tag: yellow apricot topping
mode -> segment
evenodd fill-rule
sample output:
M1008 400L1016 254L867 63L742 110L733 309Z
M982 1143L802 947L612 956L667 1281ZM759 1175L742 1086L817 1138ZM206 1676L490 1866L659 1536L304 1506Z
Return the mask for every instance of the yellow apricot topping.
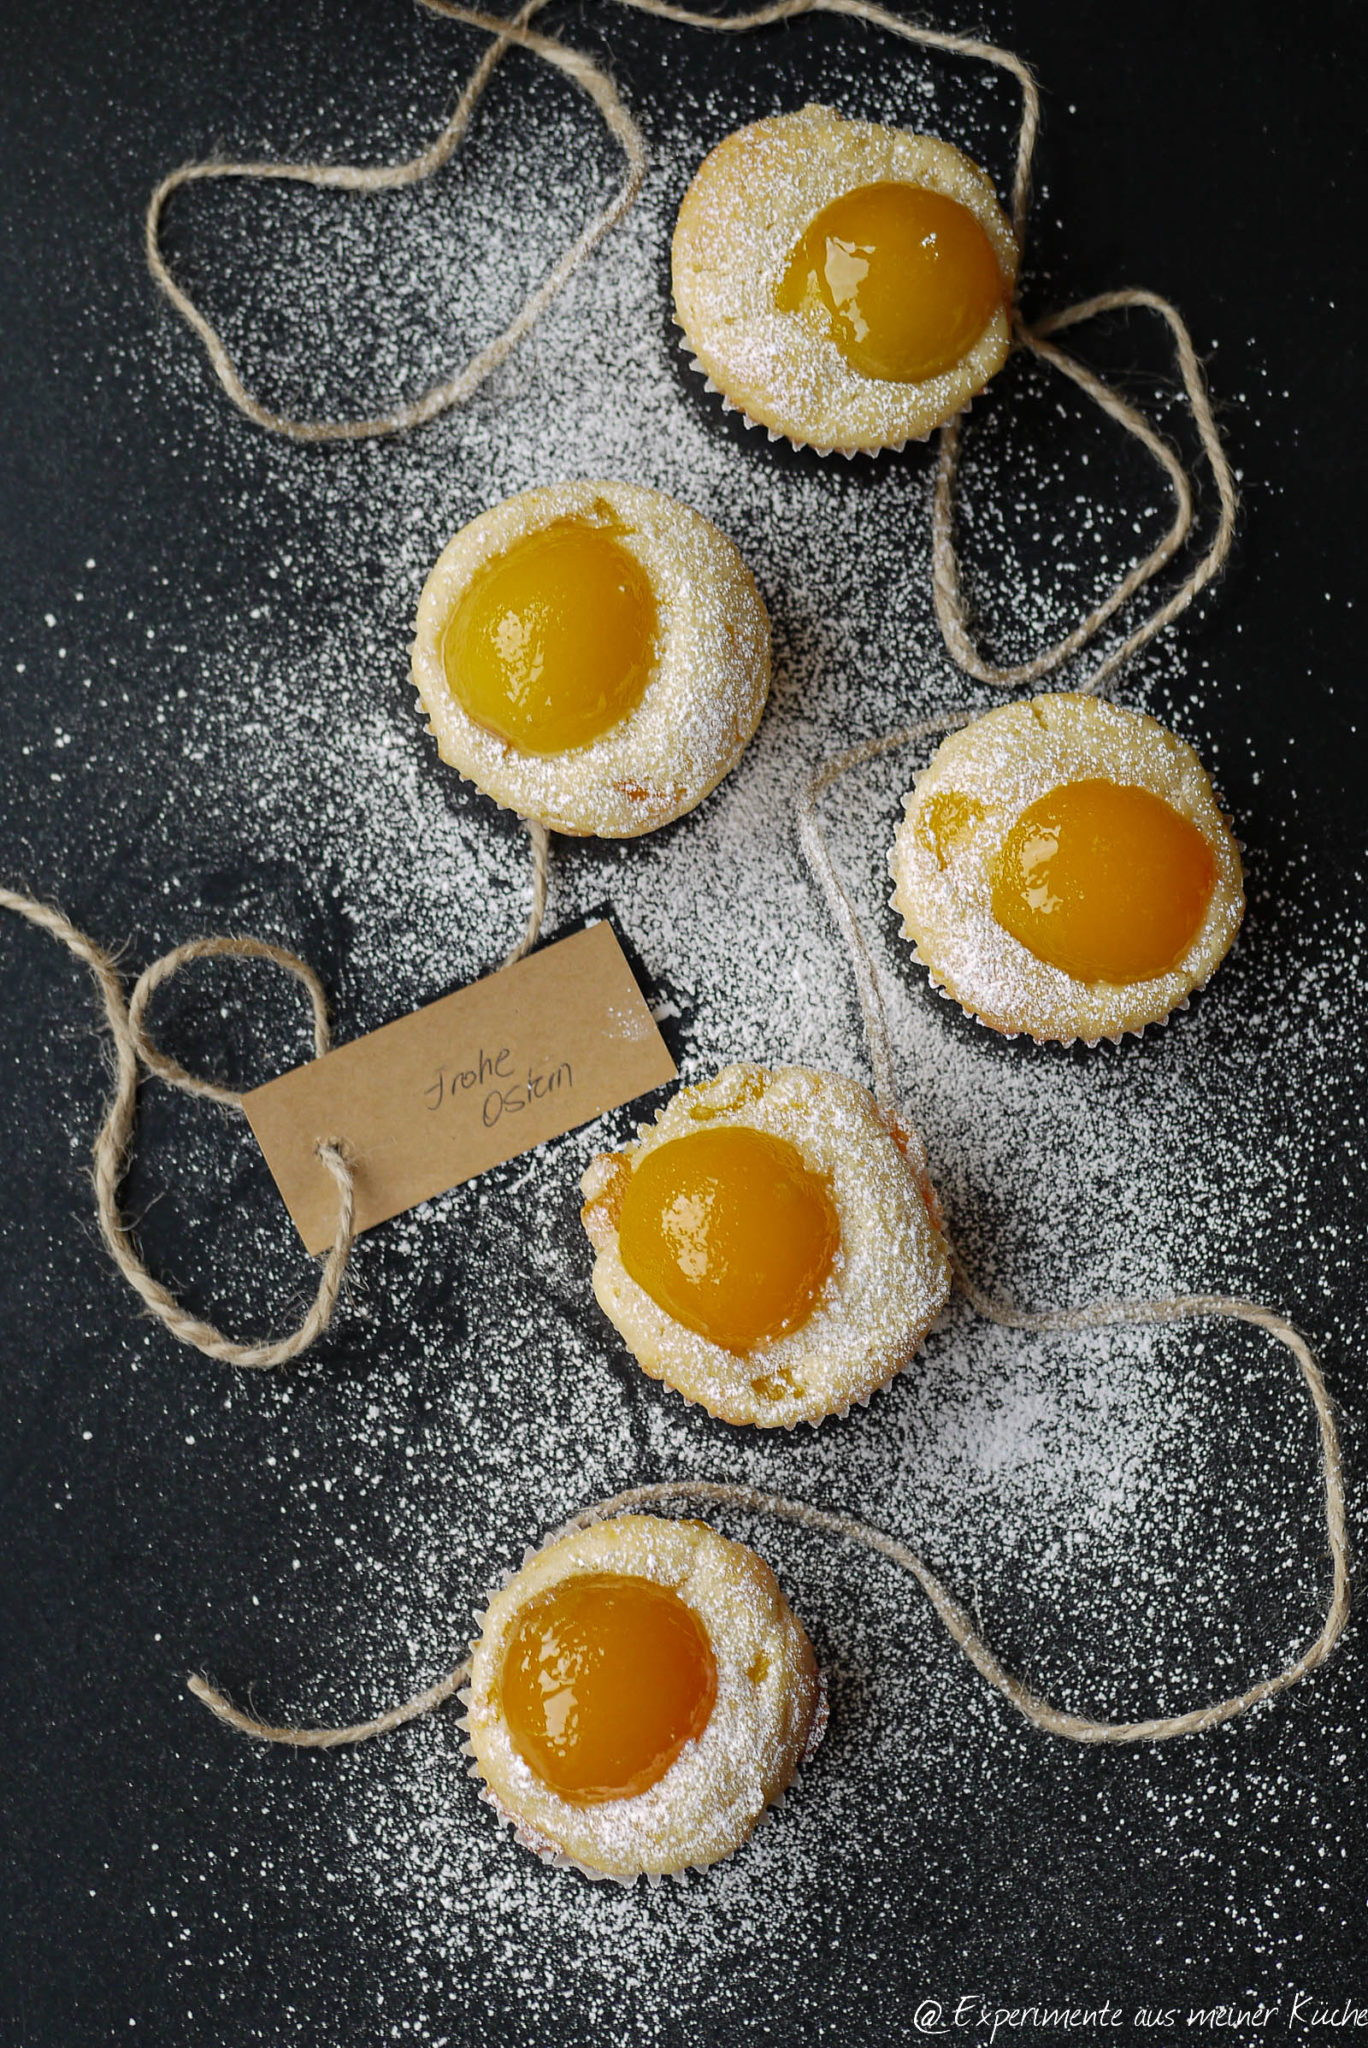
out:
M672 1589L637 1576L609 1572L572 1575L530 1601L521 1613L506 1648L500 1682L503 1710L514 1746L543 1784L574 1805L589 1805L636 1796L660 1781L684 1748L705 1729L716 1701L717 1673L711 1643L698 1616Z
M840 1240L839 1222L826 1178L809 1168L797 1148L785 1140L743 1125L716 1125L670 1141L645 1154L628 1183L619 1224L619 1251L627 1272L669 1316L734 1354L745 1353L806 1322L834 1260Z
M524 752L546 755L585 746L618 724L639 704L655 659L658 618L649 573L611 526L588 518L568 517L523 535L474 574L456 604L442 636L441 654L448 687L471 719Z
M1179 964L1201 927L1216 876L1212 849L1197 827L1149 789L1090 778L1057 788L1022 811L1003 844L994 878L992 911L998 923L1043 961L1084 982L1121 985L1162 976Z
M877 380L909 382L932 378L953 367L969 352L997 311L1007 305L1011 290L985 229L965 206L941 194L902 182L881 182L846 193L826 207L807 228L790 259L775 298L780 311L802 313L822 327L854 370Z
M986 815L984 806L974 797L956 791L943 791L931 797L916 813L915 831L922 844L944 870L956 846Z

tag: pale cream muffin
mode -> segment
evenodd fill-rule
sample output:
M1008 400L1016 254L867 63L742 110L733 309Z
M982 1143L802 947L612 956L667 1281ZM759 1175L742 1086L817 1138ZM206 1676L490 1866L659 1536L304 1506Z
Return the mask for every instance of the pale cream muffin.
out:
M594 1295L644 1370L727 1422L790 1427L845 1412L891 1382L915 1354L951 1291L950 1267L934 1193L912 1167L866 1091L848 1078L824 1071L736 1064L710 1081L681 1089L629 1148L594 1159L583 1178L585 1228L595 1250Z
M512 496L471 521L444 549L423 587L412 650L412 679L441 758L517 814L568 834L628 838L666 824L700 803L738 761L762 716L770 679L770 622L753 577L730 540L699 513L661 492L620 481L559 483Z
M826 453L872 453L925 437L980 393L1007 358L1019 251L988 176L950 143L810 107L766 118L726 137L703 162L681 204L671 252L675 311L694 364L728 405L771 433Z
M697 1522L634 1514L561 1537L533 1555L488 1604L473 1651L465 1727L483 1794L524 1845L550 1860L625 1883L701 1868L734 1853L820 1742L827 1711L813 1650L770 1568L756 1553Z
M892 900L917 957L939 990L996 1031L1048 1041L1114 1039L1166 1018L1209 978L1232 945L1245 909L1240 853L1206 772L1192 747L1153 718L1084 693L1056 693L998 708L949 735L914 782L891 852Z

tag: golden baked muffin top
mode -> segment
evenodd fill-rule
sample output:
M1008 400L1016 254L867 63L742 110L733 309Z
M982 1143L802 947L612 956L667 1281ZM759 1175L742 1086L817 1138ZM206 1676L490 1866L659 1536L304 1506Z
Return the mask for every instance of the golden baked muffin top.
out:
M948 142L810 107L769 117L728 136L705 159L683 199L673 239L672 268L676 316L697 366L729 405L772 434L825 452L872 453L927 435L979 394L1007 357L1018 255L1015 239L987 175Z
M1207 775L1193 748L1153 718L1087 694L1056 693L996 709L949 736L913 784L890 856L894 903L918 958L944 993L996 1031L1048 1041L1115 1039L1164 1019L1210 977L1233 943L1244 909L1241 857Z
M737 1063L707 1082L681 1089L632 1147L594 1159L583 1178L584 1224L596 1252L593 1281L597 1299L644 1370L727 1422L790 1427L845 1412L891 1382L916 1352L950 1293L949 1263L932 1191L919 1179L864 1088L841 1075L798 1067L771 1069Z
M422 591L412 651L412 679L442 759L517 814L569 834L626 837L649 831L696 807L735 765L760 721L770 682L769 618L752 576L732 543L701 515L662 492L623 482L562 482L501 501L461 530L442 552Z
M752 1551L696 1521L627 1515L563 1537L534 1554L488 1604L473 1651L466 1720L469 1745L485 1797L525 1844L547 1859L627 1883L707 1865L734 1853L819 1743L826 1718L824 1696L810 1643L768 1565Z

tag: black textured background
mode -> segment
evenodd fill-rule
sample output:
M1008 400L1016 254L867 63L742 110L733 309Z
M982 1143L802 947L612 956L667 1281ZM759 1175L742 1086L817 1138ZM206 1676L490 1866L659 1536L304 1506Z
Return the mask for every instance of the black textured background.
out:
M280 1527L291 1475L263 1469L275 1423L245 1388L211 1465L186 1455L214 1368L147 1328L95 1245L84 1163L104 1086L84 979L39 935L7 924L0 932L4 1549L0 1666L5 1701L0 2026L23 2048L113 2040L356 2043L395 2038L407 1997L378 1928L279 1885L256 1912L252 1819L238 1808L243 1754L179 1689L212 1634L225 1677L248 1678L257 1648L233 1632L259 1559L282 1576L304 1535ZM156 834L167 680L124 604L159 564L169 611L234 603L272 544L275 507L218 490L246 424L215 396L188 432L182 393L128 367L139 356L198 349L164 314L141 267L141 209L158 174L207 148L270 148L335 132L363 151L375 100L399 94L431 121L455 66L439 33L396 0L279 5L267 0L124 0L105 10L34 0L5 9L0 244L5 429L0 444L1 875L49 894L136 965L205 922L217 889L226 920L290 934L337 993L344 1033L381 1020L348 1012L347 936L317 882L255 861L249 827L197 873L193 915ZM1361 629L1365 42L1361 8L993 0L986 26L1034 62L1047 92L1027 305L1140 280L1178 301L1213 369L1245 501L1235 565L1187 632L1239 686L1206 708L1232 810L1256 823L1267 889L1301 863L1326 877L1326 900L1356 901L1364 832ZM1352 1639L1332 1669L1245 1732L1224 1776L1190 1751L1134 1763L1192 1788L1178 1827L1091 1758L1023 1743L1017 1793L986 1827L973 1814L972 1763L940 1853L954 1896L916 1903L910 1928L890 1892L829 1900L832 1943L797 1960L792 1979L756 1986L743 1968L673 2020L671 2041L902 2040L924 1995L1233 1998L1276 1982L1368 2000L1364 1859L1345 1858L1362 1798L1361 1651ZM369 1285L371 1322L327 1340L306 1364L291 1427L304 1464L323 1471L344 1458L349 1408L387 1343L383 1262ZM661 91L671 65L783 71L782 43L689 46L598 7L547 19L612 51L624 87ZM85 606L84 657L109 656L124 695L83 732L71 773L53 742L69 686L40 621L69 603L88 555L101 565ZM516 1982L490 1992L467 2007L461 1981L413 1992L407 2017L437 2041L586 2039L571 1980L556 2024L522 2025ZM224 1948L199 1930L196 1973L174 1980L156 1911L168 1866L189 1873L209 1845ZM225 1217L195 1217L170 1202L147 1217L149 1255L212 1310L200 1252ZM1242 1823L1234 1784L1244 1761L1285 1758L1285 1799ZM1361 1185L1327 1159L1323 1198L1352 1254L1368 1211ZM133 1199L157 1186L158 1149L185 1111L149 1102ZM283 1016L266 996L243 1072L278 1059ZM1326 1365L1351 1417L1363 1393L1360 1358L1331 1349ZM1336 1278L1338 1327L1363 1325L1363 1281L1353 1264ZM1294 1247L1267 1287L1315 1320ZM436 1279L427 1306L462 1333L460 1288ZM272 1684L308 1695L309 1643ZM289 1848L288 1800L264 1819L276 1858ZM320 1778L282 1758L305 1811ZM1243 1904L1283 1946L1253 1953ZM595 2035L633 2038L626 2009ZM300 606L326 602L327 561ZM1333 1876L1321 1853L1329 1814L1336 1844ZM383 582L377 557L347 570Z

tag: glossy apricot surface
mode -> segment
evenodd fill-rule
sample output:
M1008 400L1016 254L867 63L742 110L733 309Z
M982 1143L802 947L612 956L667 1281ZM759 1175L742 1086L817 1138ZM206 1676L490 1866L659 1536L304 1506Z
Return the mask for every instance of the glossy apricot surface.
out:
M988 234L969 209L945 195L903 182L887 181L859 188L833 201L810 223L791 257L775 297L779 310L801 314L823 327L853 369L881 381L911 382L933 378L961 361L1011 294Z
M475 573L454 607L441 639L441 656L448 686L470 718L524 752L545 755L585 746L613 728L639 704L655 661L658 624L656 600L648 572L610 525L586 518L566 518L525 534Z
M682 1750L706 1728L716 1700L717 1662L699 1616L672 1589L636 1575L605 1572L572 1575L530 1601L517 1620L505 1652L499 1688L512 1743L538 1778L572 1804L588 1805L637 1796L662 1779Z
M672 1317L725 1349L742 1354L800 1325L809 1315L840 1247L839 1223L827 1179L809 1168L795 1145L746 1125L704 1127L647 1152L634 1170L624 1198L618 1229L620 1254L628 1274Z
M1039 958L1083 982L1121 985L1159 977L1177 966L1200 930L1216 877L1213 850L1196 826L1151 790L1098 778L1062 785L1026 808L1015 821L1001 849L994 874L992 904L995 920Z

